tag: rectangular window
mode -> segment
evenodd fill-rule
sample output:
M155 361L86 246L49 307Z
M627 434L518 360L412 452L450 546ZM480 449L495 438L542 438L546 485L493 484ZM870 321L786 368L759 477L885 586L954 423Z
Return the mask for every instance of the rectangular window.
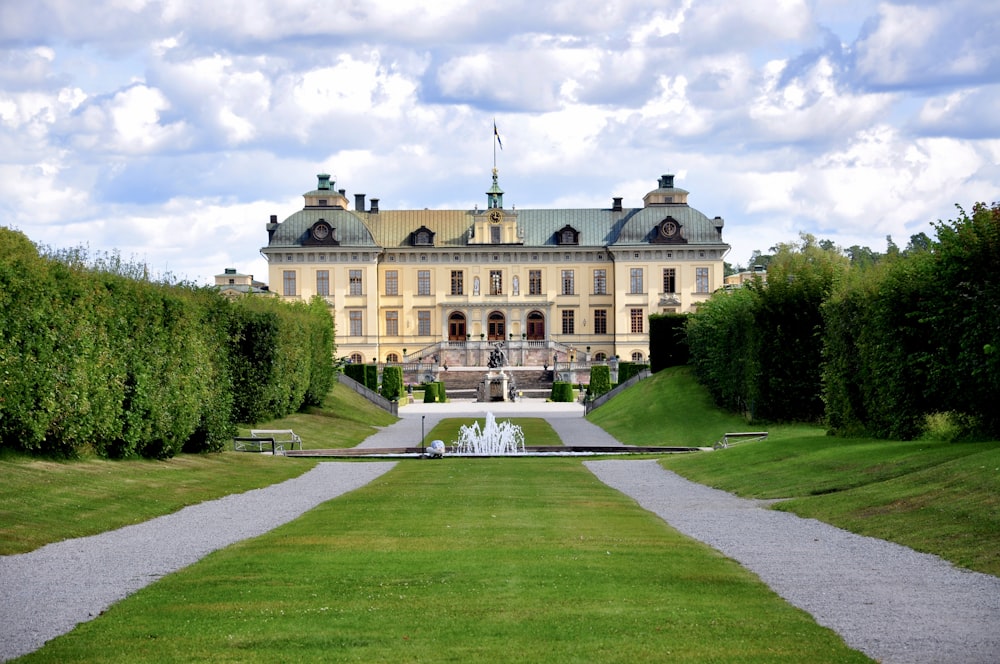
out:
M349 311L349 336L362 336L363 333L362 318L363 311Z
M398 323L398 311L387 311L385 315L385 334L388 336L398 336L399 332Z
M502 272L498 270L490 270L490 295L502 295L503 293Z
M663 268L663 293L676 293L676 268Z
M385 273L385 295L399 295L398 286L398 270L387 270Z
M605 269L596 269L594 272L594 294L601 295L607 294L607 278Z
M565 295L574 295L574 270L562 270L561 272L562 294Z
M644 327L644 318L643 309L630 309L631 331L634 334L639 334L643 333Z
M542 283L541 270L529 270L529 295L542 295Z
M643 268L630 268L630 293L636 294L640 294L644 292L643 281Z
M296 274L294 270L285 270L283 273L283 294L286 296L296 296Z
M461 270L451 270L451 295L464 295L464 272Z
M491 244L501 244L501 228L496 226L490 227L491 235Z
M418 276L417 280L418 290L417 295L430 295L430 270L418 270Z
M431 311L417 311L418 319L418 328L417 332L419 336L429 336L431 333Z
M363 295L362 284L362 271L357 269L351 269L349 272L349 295Z
M607 334L607 310L603 309L596 309L593 314L594 320L594 334Z
M562 310L562 334L575 334L575 314L574 310Z
M329 296L330 292L329 274L329 270L317 270L316 275L316 291L319 296Z
M709 269L706 267L698 267L696 270L696 292L701 293L709 293Z

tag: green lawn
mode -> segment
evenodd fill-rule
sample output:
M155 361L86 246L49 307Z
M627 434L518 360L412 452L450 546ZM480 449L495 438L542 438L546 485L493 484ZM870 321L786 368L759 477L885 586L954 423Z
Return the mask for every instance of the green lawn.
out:
M497 424L508 421L512 424L521 428L526 444L544 446L555 446L564 444L549 423L544 418L497 418ZM447 447L458 440L460 428L464 426L470 426L477 421L481 430L485 425L485 418L473 418L448 418L441 420L428 434L425 440L430 441L439 439L443 441Z
M230 547L177 574L169 576L52 643L25 661L549 661L864 661L835 636L772 594L739 566L677 533L592 477L575 458L453 459L436 462L404 461L379 481L322 506L265 536ZM939 555L960 565L1000 576L1000 443L907 442L832 438L813 425L751 423L716 410L685 368L660 372L589 416L624 442L708 446L728 430L767 429L769 439L711 452L662 457L661 464L691 479L747 496L787 499L774 506ZM152 461L109 462L90 459L61 463L9 457L0 460L0 553L27 551L49 541L97 532L169 512L187 504L286 479L312 467L316 461L231 453ZM259 426L296 429L311 447L351 446L392 418L335 390L325 408ZM447 440L467 418L443 422L427 436ZM547 423L519 421L537 441L548 440Z
M742 443L717 452L665 457L660 463L692 480L749 497L790 499L774 507L818 519L858 533L886 539L944 557L958 565L1000 576L1000 441L959 443L925 440L907 442L829 437L818 425L750 423L714 409L705 390L695 382L688 368L673 368L641 382L591 414L589 418L629 445L658 441L690 445L709 445L727 431L768 430L767 441Z
M321 407L310 407L305 410L274 421L241 428L240 435L248 437L250 429L291 429L302 438L303 449L340 449L353 447L376 431L375 427L385 427L395 422L398 418L375 406L351 390L337 383Z
M575 459L452 459L436 462L408 461L364 488L327 503L267 535L229 547L115 605L99 618L52 642L23 662L211 661L216 662L662 662L862 662L867 658L847 648L839 637L782 600L744 569L703 545L683 537L629 499L600 483Z
M276 483L299 475L313 467L315 459L281 458L229 451L221 454L183 455L164 461L137 460L113 461L90 458L63 463L8 455L0 460L0 556L29 551L50 542L98 533L172 512L192 504ZM396 418L368 403L349 389L336 385L321 408L314 408L277 421L261 424L258 428L292 428L302 436L305 448L352 447L376 430L374 425L388 425ZM245 427L241 435L248 435L249 427Z

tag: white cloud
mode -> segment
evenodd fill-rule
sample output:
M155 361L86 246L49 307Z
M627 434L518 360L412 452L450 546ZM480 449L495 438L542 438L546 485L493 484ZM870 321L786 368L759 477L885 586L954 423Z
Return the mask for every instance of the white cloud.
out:
M7 223L16 223L35 239L57 245L87 243L145 257L155 269L208 279L226 266L257 273L267 214L288 215L301 206L300 192L313 188L317 171L338 174L338 185L382 199L385 207L441 207L482 203L492 160L492 119L496 117L506 148L497 155L507 202L522 206L606 206L614 195L635 206L663 172L683 173L696 208L726 218L724 237L734 245L732 259L746 260L752 249L795 240L799 230L877 247L890 232L900 240L953 211L953 204L995 199L1000 167L999 11L989 3L966 0L908 5L872 0L785 0L769 5L683 0L651 5L646 0L474 3L469 0L409 3L349 0L334 7L314 0L128 0L89 4L86 22L72 0L40 0L32 3L0 3L0 39L23 46L0 53L0 201Z
M749 116L758 126L764 140L793 142L818 139L825 142L832 136L846 135L878 119L892 101L892 96L887 94L869 94L857 95L839 88L836 69L828 59L820 58L805 74L787 81L783 80L786 62L776 61L768 63L763 87L750 105Z
M876 82L883 84L897 84L910 80L915 74L914 68L923 58L916 60L912 57L914 52L933 47L931 38L942 20L940 7L896 6L886 3L879 6L880 19L877 29L859 44L858 69Z

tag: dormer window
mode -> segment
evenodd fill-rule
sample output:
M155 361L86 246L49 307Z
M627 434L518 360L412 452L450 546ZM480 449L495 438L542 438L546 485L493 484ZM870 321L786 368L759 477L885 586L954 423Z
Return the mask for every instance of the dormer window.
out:
M579 245L579 232L571 226L567 225L557 232L556 237L556 241L558 245Z
M302 243L304 246L317 245L339 245L339 241L335 239L335 228L328 222L324 219L320 219L312 225Z
M328 205L328 199L318 199L318 205L322 207L324 207Z
M659 244L674 244L687 243L686 237L684 236L682 224L672 217L668 215L656 225L652 231L652 235L651 242Z
M429 229L425 226L423 226L411 234L411 246L434 246L434 232Z

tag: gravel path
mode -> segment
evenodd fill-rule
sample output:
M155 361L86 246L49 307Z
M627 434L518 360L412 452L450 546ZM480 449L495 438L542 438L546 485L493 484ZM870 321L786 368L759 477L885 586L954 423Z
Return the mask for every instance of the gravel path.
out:
M585 465L602 481L629 496L687 536L703 541L752 571L787 601L811 614L821 624L835 630L852 647L886 663L1000 662L1000 578L958 569L946 561L880 540L854 535L821 522L763 508L758 501L747 500L691 482L661 468L654 460L585 461ZM30 652L141 588L232 543L268 532L323 502L365 485L393 467L391 462L343 463L325 462L297 478L276 485L188 507L176 513L103 534L51 544L30 553L0 557L0 662Z
M685 535L703 541L750 570L787 601L811 614L817 622L839 633L848 645L885 664L1000 663L1000 578L956 568L942 559L882 540L856 535L821 522L763 508L760 502L743 499L686 480L662 468L655 460L633 461L585 461L585 465L603 482L627 495Z
M344 463L324 462L301 476L275 485L190 506L174 513L98 535L49 544L30 553L0 557L0 662L34 651L48 641L99 615L106 608L163 576L194 563L215 550L267 532L294 519L319 504L367 484L395 466L390 462Z

